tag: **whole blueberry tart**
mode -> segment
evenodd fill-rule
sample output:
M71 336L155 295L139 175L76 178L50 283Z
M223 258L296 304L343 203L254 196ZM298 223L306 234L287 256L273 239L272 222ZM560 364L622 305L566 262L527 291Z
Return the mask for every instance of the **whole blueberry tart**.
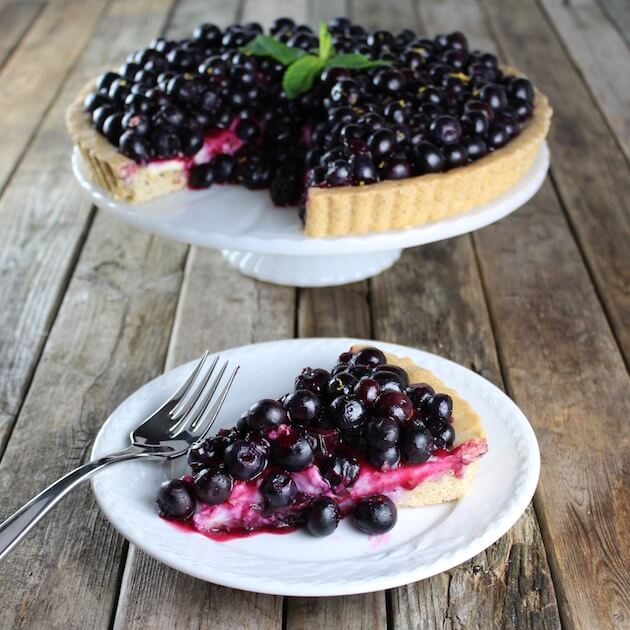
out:
M144 49L132 53L117 71L108 71L84 87L67 112L67 125L96 182L118 200L141 203L187 187L198 189L234 183L252 189L267 189L276 206L298 206L306 234L316 237L375 232L418 225L467 211L500 195L516 183L530 167L548 131L552 111L545 96L519 71L500 65L493 54L471 49L460 31L427 39L407 29L397 34L382 30L370 32L342 17L320 25L319 34L284 17L276 20L267 35L258 23L235 24L223 29L213 24L201 24L190 37L176 42L158 37Z
M223 540L259 532L286 532L304 526L315 536L331 535L342 517L350 515L359 530L369 534L383 534L396 524L397 506L418 507L462 498L474 480L478 461L487 451L486 435L481 420L469 404L426 369L374 347L356 346L341 355L331 370L307 367L295 379L295 389L279 399L269 398L254 403L232 427L192 446L188 455L189 475L163 482L156 495L160 514L208 537Z

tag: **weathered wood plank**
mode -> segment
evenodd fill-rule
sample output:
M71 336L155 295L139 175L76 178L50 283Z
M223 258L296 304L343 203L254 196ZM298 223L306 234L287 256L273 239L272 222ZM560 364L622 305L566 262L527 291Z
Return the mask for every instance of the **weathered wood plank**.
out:
M412 0L399 0L395 2L382 2L378 0L350 0L350 5L349 10L353 20L368 29L387 29L395 31L413 27L417 22L417 13L416 8Z
M552 170L553 178L619 343L628 365L630 361L630 251L627 246L627 235L630 231L630 180L626 158L613 138L602 116L540 9L535 3L513 1L499 2L487 0L487 13L504 59L530 75L543 92L547 94L556 110L549 137L552 153Z
M375 337L426 348L468 366L500 386L501 376L486 305L470 238L460 238L407 251L395 268L373 279L371 297ZM391 591L393 628L401 629L413 627L432 628L494 628L514 626L521 628L560 628L553 586L540 534L533 511L529 509L511 531L484 552L460 566L432 578Z
M298 23L306 23L308 20L308 9L306 0L267 0L264 2L259 2L255 0L244 0L242 15L243 22L258 22L267 28L275 18L282 17L289 17L293 19Z
M2 519L37 492L88 457L92 439L111 410L130 393L162 370L183 272L185 248L127 227L103 214L97 218L59 312L18 421L0 465L1 513ZM109 628L111 611L116 598L124 542L99 513L87 484L73 493L24 540L3 564L0 597L0 628Z
M630 605L627 595L630 588L630 543L627 526L630 513L626 486L629 448L626 415L630 405L630 380L589 278L550 184L546 184L534 200L509 218L475 235L496 334L500 345L503 368L511 392L536 429L542 453L542 472L535 502L555 580L565 627L581 628L623 628L630 617Z
M568 51L590 89L598 106L602 111L626 155L630 160L630 80L627 75L630 64L630 50L620 34L606 17L596 0L581 0L577 2L566 3L561 0L542 0L541 4L563 41Z
M43 6L42 2L10 2L0 6L0 70L4 64L31 25Z
M0 200L0 294L12 297L5 301L0 313L0 454L19 408L31 375L66 285L67 279L90 222L90 204L72 176L70 164L71 141L65 129L64 111L82 85L108 65L117 65L139 41L147 41L160 29L172 0L145 0L131 4L121 1L115 2L102 18L84 54L65 84Z
M617 28L629 46L630 44L630 4L624 0L601 0L602 7L611 21Z
M347 0L327 0L323 2L320 0L309 0L308 8L309 21L314 28L320 21L327 22L333 18L346 16L348 13L348 4Z
M306 337L329 336L347 336L363 338L370 338L371 330L367 282L360 282L344 286L319 289L304 289L299 291L298 314L298 335ZM386 595L382 591L371 594L330 598L287 598L287 630L307 630L319 628L362 629L378 629L387 627Z
M294 336L295 290L257 282L241 275L227 266L218 252L191 247L188 260L167 362L171 366L198 356L206 348L217 350L232 346L266 340ZM175 628L249 628L253 630L278 629L282 627L282 598L243 592L206 583L170 569L133 547L127 560L114 627L122 629L162 627ZM201 21L208 20L225 25L235 20L235 4L230 2L214 3L210 12L206 2L179 2L172 18L173 28L169 30L169 36L184 35Z
M62 81L89 39L108 0L59 0L45 5L32 26L2 69L2 89L0 93L0 109L3 113L0 119L0 134L4 141L0 145L0 192L4 187L7 180L38 126L43 115L56 94Z
M212 350L259 341L292 336L295 307L295 291L289 288L260 283L239 275L224 263L219 253L193 248L189 258L169 354L168 365L174 365L198 356L206 347ZM225 628L278 629L282 627L282 598L261 595L220 587L193 578L166 567L135 548L128 558L114 628L127 629L152 627L216 629Z

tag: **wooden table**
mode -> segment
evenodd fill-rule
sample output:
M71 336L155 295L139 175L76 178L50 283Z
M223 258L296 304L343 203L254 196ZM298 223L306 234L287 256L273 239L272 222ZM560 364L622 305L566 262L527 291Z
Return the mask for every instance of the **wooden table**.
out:
M256 341L297 336L342 335L369 337L422 347L465 364L503 388L519 403L535 427L542 451L542 476L533 504L510 532L482 554L455 569L407 587L361 596L320 599L271 597L235 591L201 582L163 566L124 541L101 516L87 484L64 501L2 564L0 575L0 628L254 628L258 630L321 628L630 628L630 502L628 492L630 385L627 369L630 358L630 53L630 9L625 0L484 0L310 1L148 0L0 0L0 517L4 517L53 480L86 459L94 436L111 410L139 386L167 368L196 356L207 346L214 350ZM550 136L552 172L538 195L514 215L472 235L406 251L398 265L370 281L331 289L298 290L255 282L228 268L218 252L192 248L146 234L91 208L71 174L63 111L83 83L159 33L181 37L203 20L225 25L236 20L267 22L281 14L311 23L346 13L368 27L439 32L462 29L476 46L497 51L501 59L524 70L550 98L556 112Z

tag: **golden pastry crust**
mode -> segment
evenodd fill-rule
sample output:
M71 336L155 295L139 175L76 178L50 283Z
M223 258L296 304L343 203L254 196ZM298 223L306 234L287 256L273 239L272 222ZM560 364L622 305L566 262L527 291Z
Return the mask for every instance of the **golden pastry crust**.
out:
M400 366L407 371L411 383L425 382L432 386L436 392L447 393L453 400L453 423L456 437L454 446L457 446L469 441L482 441L486 439L486 433L480 418L468 402L462 398L454 389L448 387L430 371L420 367L407 358L402 358L389 353L385 353L389 364ZM396 501L400 507L418 507L440 503L458 499L464 496L475 479L478 465L478 460L465 466L463 474L459 477L451 472L432 480L425 481L412 491L406 492ZM358 351L363 346L357 345L351 348L352 353Z
M530 168L547 134L552 114L547 98L536 90L534 113L519 135L503 147L468 165L442 173L429 174L396 181L390 180L367 185L332 188L309 188L304 232L310 237L322 237L361 234L406 228L439 220L468 211L501 195L514 185Z
M139 165L119 152L116 147L94 129L83 109L83 102L86 96L95 89L95 81L91 81L83 88L66 111L66 125L71 136L87 164L93 179L116 199L124 202L141 203L187 187L187 176L184 163L180 160L167 160L159 162L159 168L155 165Z
M312 237L323 237L370 233L405 228L435 221L467 211L499 196L515 184L529 169L548 131L552 114L547 98L536 90L534 113L520 134L506 145L471 164L442 173L430 174L394 181L384 181L364 186L308 189L305 233ZM66 121L69 132L84 158L95 181L115 198L124 202L141 203L187 187L187 176L182 160L165 160L156 165L139 165L123 155L92 127L83 109L83 100L96 87L94 80L85 86L67 110ZM505 72L520 74L517 70L506 67Z

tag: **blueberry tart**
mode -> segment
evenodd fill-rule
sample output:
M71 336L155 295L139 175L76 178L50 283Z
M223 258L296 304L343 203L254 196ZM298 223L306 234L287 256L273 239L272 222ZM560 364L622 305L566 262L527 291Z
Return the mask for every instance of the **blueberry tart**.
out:
M334 532L341 518L349 515L359 532L378 534L388 531L396 524L398 507L419 507L461 498L474 480L478 459L487 452L486 436L480 418L466 401L427 370L373 347L354 347L342 354L332 370L306 368L295 378L295 388L280 399L262 399L250 407L232 427L192 446L188 454L189 474L163 483L157 493L159 515L219 541L261 532L288 532L302 526L314 536L326 536Z
M177 41L156 38L144 49L132 53L116 71L108 71L84 87L67 112L68 129L89 167L93 179L118 200L144 202L186 187L197 189L229 184L267 190L276 206L298 206L306 235L318 237L376 232L413 226L467 211L504 193L528 171L547 133L552 112L547 100L519 71L500 65L493 54L471 49L460 31L427 39L407 30L395 34L382 30L370 32L342 18L321 25L318 33L285 17L277 19L267 35L258 23L237 24L224 28L202 23L189 38Z

